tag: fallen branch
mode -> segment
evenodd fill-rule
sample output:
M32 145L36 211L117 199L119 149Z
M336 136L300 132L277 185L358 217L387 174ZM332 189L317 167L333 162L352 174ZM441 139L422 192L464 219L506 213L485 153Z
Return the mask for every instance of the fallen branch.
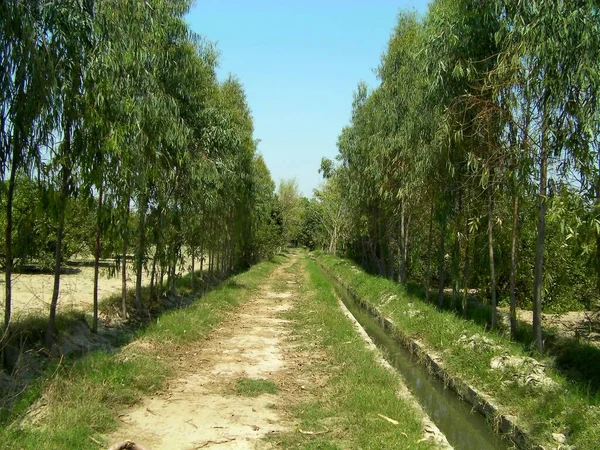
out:
M381 414L376 414L380 417L394 425L399 425L399 422L393 419Z
M229 442L236 440L236 438L227 438L229 439L213 440L209 440L204 442L197 447L196 446L197 449L206 447L211 444L221 444Z
M299 428L299 432L302 434L307 435L320 435L328 433L329 431L330 430L326 429L322 431L307 431L300 429Z

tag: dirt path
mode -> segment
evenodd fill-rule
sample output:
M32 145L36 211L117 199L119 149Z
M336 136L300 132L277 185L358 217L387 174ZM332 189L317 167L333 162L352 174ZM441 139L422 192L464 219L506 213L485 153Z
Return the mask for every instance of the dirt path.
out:
M290 323L281 318L281 313L293 307L294 288L296 284L292 278L302 274L287 275L284 270L295 262L299 256L292 255L287 263L278 267L256 295L220 325L200 347L185 349L172 356L176 369L176 375L164 391L151 398L146 399L120 417L124 425L108 439L113 442L129 439L135 440L153 450L166 449L196 449L200 448L241 449L269 448L269 444L261 439L270 434L284 431L293 426L277 412L283 398L276 394L263 394L252 398L236 392L236 383L241 379L258 379L274 381L277 386L295 385L298 375L293 369L294 363L285 356L293 352L286 337L292 332Z

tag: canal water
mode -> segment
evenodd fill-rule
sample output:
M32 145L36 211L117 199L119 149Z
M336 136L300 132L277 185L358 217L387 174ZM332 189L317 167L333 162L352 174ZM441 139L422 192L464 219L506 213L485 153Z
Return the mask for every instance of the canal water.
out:
M411 353L390 336L386 332L375 317L357 303L345 288L334 279L330 278L336 292L348 309L362 326L377 346L383 353L386 359L403 377L408 388L449 442L457 450L507 450L515 447L512 442L498 434L493 432L492 425L470 405L463 401L453 392L446 388L440 380L431 374L423 364L419 363Z

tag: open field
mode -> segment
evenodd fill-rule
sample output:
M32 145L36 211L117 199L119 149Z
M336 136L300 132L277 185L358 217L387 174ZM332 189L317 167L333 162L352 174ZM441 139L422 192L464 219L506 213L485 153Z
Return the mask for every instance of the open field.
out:
M30 315L46 314L49 309L53 286L54 278L52 274L39 274L14 274L12 285L12 320L18 320ZM69 267L69 273L61 274L59 303L58 308L59 312L78 311L91 311L93 304L93 289L94 271L92 267ZM100 302L102 299L121 293L121 281L120 274L109 276L109 268L101 268L98 285ZM128 288L135 286L135 273L130 265L128 269ZM4 292L4 277L0 282L0 296L3 306ZM144 284L150 279L145 272L142 279ZM4 314L4 306L0 314L3 320Z
M14 273L12 284L12 320L16 321L32 315L45 315L49 309L54 280L54 275L45 273ZM69 312L73 311L88 312L93 309L93 292L94 270L89 264L81 265L76 259L74 265L67 265L63 270L60 281L60 293L58 305L58 312ZM121 272L109 267L100 267L98 287L99 293L99 301L115 295L120 295L122 286ZM135 269L133 264L129 263L127 269L127 289L135 288ZM4 273L0 279L0 321L4 316ZM191 263L191 258L186 258L183 265L179 267L179 273L186 274ZM143 286L150 283L150 273L143 270L142 277Z

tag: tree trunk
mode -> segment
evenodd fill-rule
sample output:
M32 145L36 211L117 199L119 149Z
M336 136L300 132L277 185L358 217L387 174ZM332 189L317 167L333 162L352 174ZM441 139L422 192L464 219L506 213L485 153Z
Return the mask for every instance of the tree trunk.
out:
M155 288L156 281L156 265L158 257L158 245L155 249L155 253L152 262L151 276L150 285L150 296L151 300L153 300L157 298L156 293L156 286Z
M71 168L69 162L62 162L61 175L61 187L58 208L58 224L56 234L56 243L53 291L50 306L49 320L45 340L45 345L47 349L51 351L55 340L55 321L60 289L60 274L62 259L62 244L64 229L65 214L66 202L68 194L68 185L71 173ZM65 128L63 155L68 159L71 151L71 125L67 124Z
M333 230L333 234L331 240L331 253L335 256L337 256L337 248L338 234L338 230L337 225L334 225Z
M452 253L452 306L453 310L456 310L458 306L458 298L460 290L460 286L459 282L460 278L460 244L458 234L456 234L453 248ZM457 231L460 225L460 221L457 221Z
M16 174L19 164L18 159L17 150L13 149L11 165L11 171L9 181L6 203L6 218L5 241L5 314L4 319L5 331L9 329L12 309L12 278L13 262L12 247L13 209L13 204L16 181Z
M404 233L403 257L404 263L404 283L408 282L407 281L408 271L408 258L409 238L410 218L411 218L410 214L405 218Z
M491 182L488 188L488 240L489 261L490 267L491 293L492 319L491 328L493 329L497 328L497 306L496 289L495 266L494 262L493 219L494 221L493 212L493 188Z
M395 256L393 248L394 240L394 234L390 232L391 236L388 240L388 277L391 281L395 281ZM397 236L396 239L397 242Z
M431 267L431 251L433 243L433 228L434 208L434 204L432 200L429 222L429 229L427 251L426 273L425 288L425 297L428 302L430 295Z
M222 272L225 276L227 274L228 270L227 266L228 258L228 253L227 236L224 236L224 238L222 244L221 253L221 257L222 265L221 263Z
M123 233L122 254L121 274L122 286L122 309L123 319L127 319L127 253L128 249L129 229L130 201L128 196L127 201L125 216L125 229Z
M101 253L101 219L103 195L103 182L101 182L99 190L99 195L97 213L96 236L95 249L94 272L93 301L93 325L92 329L95 334L98 330L98 292L99 270L99 264Z
M510 284L510 328L511 338L515 339L517 328L516 301L516 273L518 257L517 239L518 229L519 199L518 195L515 195L513 202L513 218L512 225L511 248L511 261Z
M544 347L542 332L542 300L543 278L543 259L545 236L546 213L547 205L546 197L547 193L547 175L548 155L547 142L548 114L546 105L544 108L544 115L542 127L542 143L540 151L540 168L538 213L537 236L534 271L533 302L533 338L537 349L543 353Z
M385 237L382 231L382 220L380 214L378 222L377 244L379 249L379 275L385 278L387 277L387 268L385 258L386 260L387 247L384 245L385 241Z
M165 269L165 265L163 261L161 261L160 266L160 283L161 295L164 291L164 279ZM162 259L162 254L161 257Z
M399 282L404 285L406 282L406 251L405 247L406 243L405 234L406 234L405 211L405 204L402 200L400 208L400 230L398 254L399 256Z
M204 265L204 259L205 261L204 254L204 243L202 238L200 245L200 276L202 281L204 279L203 275Z
M468 221L469 219L469 213L467 212L465 237L465 257L464 276L463 287L462 310L463 318L467 318L468 308L468 291L470 264L470 257L469 253L470 247L470 230Z
M195 290L195 250L193 247L191 250L191 258L192 256L191 266L190 283L192 292L196 291Z
M367 248L364 236L361 236L360 240L361 242L361 267L366 268L367 264Z
M143 308L142 303L142 279L143 265L145 253L145 224L148 199L147 194L143 193L140 200L138 214L139 214L138 235L138 244L136 254L136 276L135 299L135 304L137 312L141 312Z
M369 238L370 260L369 266L370 268L370 272L373 273L377 273L378 271L377 245L376 241L372 236Z
M440 239L438 275L439 279L438 292L438 307L442 308L444 300L445 274L445 245L447 222L447 218L443 216L442 221L440 228Z
M596 282L597 294L600 294L600 230L596 230ZM596 202L595 201L596 213L600 210L600 179L597 179L595 188ZM597 154L597 161L599 174L598 177L600 177L600 145L598 145ZM588 296L588 301L587 308L591 310L592 304L592 296Z

